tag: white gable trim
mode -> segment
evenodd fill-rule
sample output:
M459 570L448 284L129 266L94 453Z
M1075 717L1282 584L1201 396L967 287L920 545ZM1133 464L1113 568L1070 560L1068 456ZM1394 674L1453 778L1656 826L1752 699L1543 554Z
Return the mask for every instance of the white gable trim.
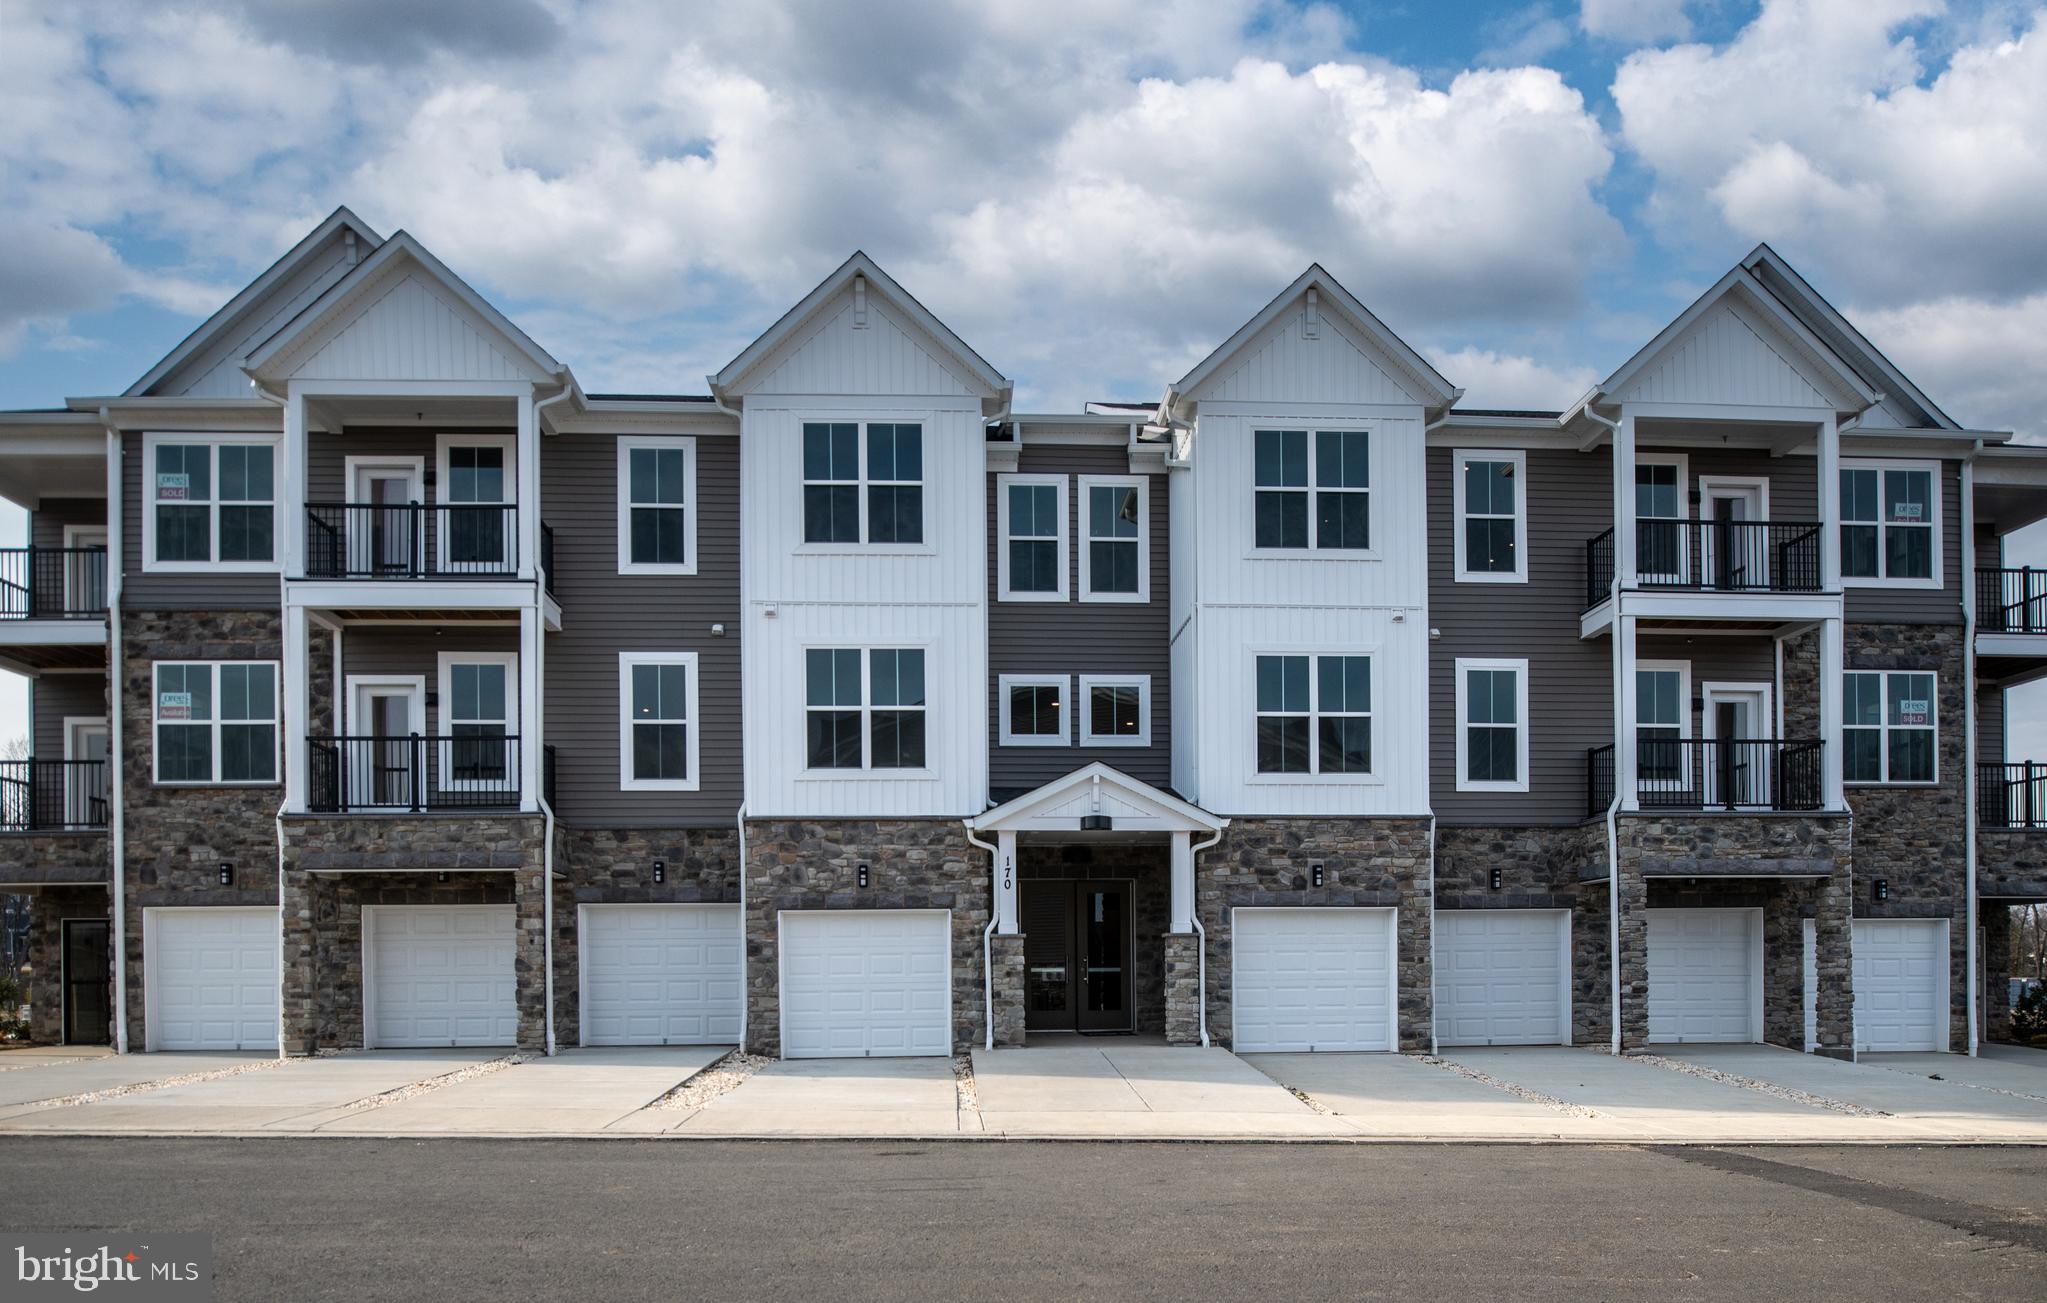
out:
M383 299L410 272L421 273L434 288L444 292L452 308L469 319L474 328L503 340L503 352L520 363L534 382L558 382L565 368L506 317L445 266L407 232L397 231L370 257L251 353L243 369L260 381L277 381L289 375L293 367L334 339Z
M1312 290L1315 295L1312 311L1318 317L1332 310L1394 365L1396 374L1423 397L1419 399L1426 408L1452 404L1463 394L1355 298L1319 264L1314 264L1171 388L1167 398L1194 399L1203 385L1225 371L1227 364L1256 342ZM1304 318L1304 328L1315 328Z
M964 822L976 832L1080 832L1082 818L1100 813L1111 817L1114 832L1215 832L1227 827L1229 820L1209 813L1098 761Z
M862 252L856 252L707 382L720 401L745 394L748 384L786 345L807 335L813 318L829 307L850 286L855 287L857 299L876 295L910 328L928 337L966 382L978 388L983 399L1006 398L1012 384ZM873 303L860 302L855 311L873 311Z
M382 237L344 206L339 207L233 298L193 330L177 346L124 392L127 397L141 396L233 327L242 315L262 300L274 286L289 278L313 253L323 247L334 234L345 229L352 231L363 243L366 256L384 243Z

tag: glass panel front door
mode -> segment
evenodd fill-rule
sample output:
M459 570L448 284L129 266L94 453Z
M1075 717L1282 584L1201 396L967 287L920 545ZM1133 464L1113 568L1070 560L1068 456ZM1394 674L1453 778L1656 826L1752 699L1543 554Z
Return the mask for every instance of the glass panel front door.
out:
M1132 1029L1131 883L1124 881L1030 880L1021 883L1021 917L1026 936L1026 1027L1031 1031L1123 1031Z
M106 1044L110 1038L111 1002L109 923L103 920L75 919L62 922L62 966L64 1039L67 1044Z

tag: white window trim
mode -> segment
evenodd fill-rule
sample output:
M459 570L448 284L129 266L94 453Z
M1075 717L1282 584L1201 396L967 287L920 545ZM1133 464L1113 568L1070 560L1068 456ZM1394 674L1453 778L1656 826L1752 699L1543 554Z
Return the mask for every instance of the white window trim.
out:
M1635 463L1637 470L1645 466L1675 466L1677 473L1677 515L1673 517L1646 517L1636 513L1636 535L1640 536L1640 520L1679 521L1677 558L1679 570L1676 579L1681 581L1690 575L1689 539L1691 531L1682 524L1693 518L1688 453L1638 450ZM1629 499L1625 505L1627 511L1636 511L1636 483L1631 478ZM1645 577L1638 570L1637 581Z
M1086 747L1121 748L1138 748L1150 746L1152 733L1152 700L1150 676L1121 674L1081 674L1079 678L1079 688L1074 707L1079 733L1079 745ZM1140 732L1134 736L1095 734L1091 727L1091 694L1094 687L1136 687L1139 691Z
M651 575L692 576L697 573L698 551L697 439L689 436L629 436L616 439L617 549L619 575ZM630 459L634 449L681 450L684 460L684 501L679 504L633 504L631 497ZM682 510L685 523L685 561L681 563L634 562L632 558L631 512L637 505L662 510Z
M505 452L503 505L516 505L518 480L516 436L511 434L439 434L436 441L436 477L432 497L435 506L490 505L478 503L454 503L447 496L450 484L450 450L456 447L502 447ZM506 522L504 567L516 570L521 546L517 511ZM448 552L449 531L438 524L434 530L437 554L436 561L444 574L449 566Z
M1529 693L1529 662L1525 659L1460 658L1455 661L1455 738L1456 790L1462 792L1527 793L1529 789L1530 724L1528 707ZM1512 671L1516 673L1517 697L1517 781L1473 781L1469 778L1468 733L1469 727L1467 673L1472 670Z
M999 744L1003 746L1024 747L1062 747L1071 745L1072 738L1073 698L1071 677L1067 675L1023 674L1003 674L998 676ZM1060 692L1060 729L1057 736L1018 735L1013 730L1010 694L1012 687L1054 687Z
M1844 780L1844 786L1859 788L1887 787L1915 789L1936 788L1941 782L1939 697L1941 673L1933 668L1869 669L1851 667L1843 671L1843 690L1845 707L1845 678L1855 675L1875 675L1879 680L1880 723L1870 726L1843 724L1843 763L1845 772L1846 735L1851 732L1873 732L1878 735L1881 779L1873 780ZM1927 780L1892 780L1889 775L1889 757L1888 736L1891 731L1906 729L1917 731L1923 727L1932 733L1933 777ZM1927 675L1933 680L1933 689L1928 699L1929 724L1925 726L1909 725L1892 726L1887 720L1888 702L1888 678L1893 675Z
M1678 696L1679 715L1676 725L1681 745L1694 738L1694 719L1692 705L1692 674L1690 660L1638 660L1635 666L1638 676L1644 672L1676 672L1679 681ZM1638 778L1638 787L1642 790L1686 791L1690 784L1690 747L1680 745L1680 774L1675 780L1655 780ZM1636 722L1638 743L1643 722L1638 718Z
M1879 514L1882 500L1882 472L1894 470L1927 472L1930 476L1931 573L1929 578L1856 577L1843 573L1841 581L1844 587L1937 590L1944 586L1944 530L1943 509L1945 490L1943 463L1937 460L1904 459L1840 458L1838 471L1873 470L1879 473ZM1880 568L1887 565L1886 531L1896 522L1848 520L1844 515L1835 523L1837 552L1843 552L1838 531L1848 525L1872 525L1878 529L1878 560Z
M1378 459L1381 430L1377 423L1335 420L1300 423L1261 421L1251 421L1249 482L1254 496L1251 516L1252 540L1246 554L1249 559L1295 559L1341 561L1376 561L1383 558L1376 544L1379 535L1373 475ZM1333 489L1328 491L1366 494L1374 544L1363 549L1321 548L1314 544L1317 515L1315 505L1318 447L1317 432L1365 433L1368 437L1367 487L1363 489ZM1257 434L1262 430L1290 430L1305 429L1308 436L1308 484L1302 488L1261 487L1256 484L1255 446ZM1309 545L1301 548L1269 548L1256 545L1256 494L1260 492L1307 492Z
M1330 647L1268 646L1251 648L1250 670L1253 719L1249 776L1245 782L1254 785L1382 785L1377 763L1381 755L1377 702L1379 687L1378 644L1367 646ZM1367 772L1324 773L1320 766L1319 721L1323 714L1320 708L1318 660L1326 656L1363 657L1371 662L1373 708L1361 716L1372 721L1373 769ZM1288 657L1303 656L1309 658L1309 746L1310 770L1297 772L1262 771L1257 768L1256 720L1267 715L1292 716L1300 712L1281 711L1271 712L1257 710L1257 661L1262 657ZM1361 717L1352 712L1334 712L1339 717Z
M1070 509L1067 476L1038 474L998 474L997 481L998 600L1014 602L1066 602L1069 596L1070 555L1069 551ZM1056 488L1058 579L1056 591L1051 592L1018 592L1012 590L1010 574L1010 490L1011 486L1050 486Z
M797 461L799 473L796 553L818 555L902 555L937 554L931 539L930 499L933 486L930 476L929 453L933 444L921 435L930 433L929 413L899 415L871 412L856 416L824 417L809 414L796 421ZM852 541L812 542L803 537L804 510L801 490L812 485L856 486L859 539ZM857 429L856 479L811 480L802 475L804 426L814 424L853 424ZM924 474L919 480L873 480L869 474L868 437L870 425L918 425ZM925 490L920 497L920 539L914 542L870 541L869 488L876 486L905 486L915 484Z
M150 722L151 776L153 786L180 788L257 788L276 787L282 784L282 694L283 690L281 662L265 660L203 660L165 659L151 662ZM273 669L273 713L269 722L273 736L273 774L278 776L265 780L223 780L218 777L222 762L221 727L224 723L260 724L265 721L226 721L221 718L220 669L224 666L249 666L266 665ZM163 721L157 715L160 701L160 669L166 665L206 665L211 673L214 718L209 721ZM214 778L207 780L165 780L160 775L161 750L157 729L163 723L181 724L206 723L211 727L211 761Z
M1083 602L1141 604L1149 602L1151 561L1149 515L1149 476L1127 475L1082 475L1078 477L1077 509L1077 531L1079 558L1079 600ZM1136 538L1138 587L1136 593L1095 592L1092 587L1090 513L1089 500L1092 487L1124 488L1135 487L1138 494L1138 530ZM1130 540L1115 539L1108 541L1125 542Z
M439 754L436 766L436 790L443 792L486 790L495 791L509 784L515 793L518 789L523 762L523 750L529 741L522 733L519 717L521 694L518 653L485 651L462 652L443 651L438 653L436 712L430 726L441 740L436 744ZM500 664L507 666L506 735L518 738L518 751L506 757L512 773L505 782L451 780L448 776L453 766L451 706L451 669L456 664L469 665Z
M934 659L931 644L913 641L861 644L826 642L805 644L800 650L806 698L799 711L800 725L798 743L804 766L797 776L800 781L869 780L890 781L913 780L935 776L929 765L935 734L933 726L934 709L931 676ZM925 664L925 704L921 707L882 707L891 710L921 710L925 717L926 766L916 768L876 768L872 761L872 715L876 708L871 695L871 654L875 651L913 651L923 652ZM812 768L808 762L808 714L814 709L848 710L849 706L811 707L807 700L807 653L814 651L857 651L860 655L860 720L861 764L859 768Z
M1527 533L1529 512L1525 450L1458 449L1454 451L1452 464L1454 581L1474 583L1528 583ZM1514 469L1516 511L1513 515L1516 569L1506 572L1476 572L1467 570L1467 544L1465 527L1467 514L1465 466L1472 461L1512 463ZM1484 519L1499 519L1497 515L1488 512Z
M138 505L142 519L142 553L144 573L184 574L205 573L274 573L282 571L281 551L284 532L281 514L287 502L301 501L302 495L284 482L285 470L281 453L281 435L271 434L153 431L144 434ZM157 501L152 493L157 447L163 443L208 445L213 450L209 453L213 495L207 504L210 509L210 561L157 561ZM229 444L269 444L274 450L271 508L273 513L272 561L220 561L220 516L218 447ZM110 543L110 556L118 555Z
M620 714L620 791L698 791L701 787L700 749L701 723L699 711L699 653L691 652L645 651L641 652L620 652L618 661ZM633 728L632 667L642 665L684 665L686 676L686 718L681 721L687 728L687 755L688 777L681 779L639 779L633 773ZM673 724L676 720L649 721Z

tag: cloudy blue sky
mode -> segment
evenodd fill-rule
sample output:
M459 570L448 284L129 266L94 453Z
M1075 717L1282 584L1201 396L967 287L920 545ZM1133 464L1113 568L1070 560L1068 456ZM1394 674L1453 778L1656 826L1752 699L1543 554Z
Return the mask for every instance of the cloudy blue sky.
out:
M0 2L0 408L119 391L337 203L383 230L408 228L576 370L587 390L692 390L854 247L864 247L1017 383L1019 403L1036 409L1096 397L1151 397L1311 261L1320 260L1483 406L1562 405L1619 362L1758 240L1769 240L1961 421L2047 437L2047 7L1990 0L1551 0L1535 3L1290 4L1282 0L684 1L678 0L216 0L209 4Z

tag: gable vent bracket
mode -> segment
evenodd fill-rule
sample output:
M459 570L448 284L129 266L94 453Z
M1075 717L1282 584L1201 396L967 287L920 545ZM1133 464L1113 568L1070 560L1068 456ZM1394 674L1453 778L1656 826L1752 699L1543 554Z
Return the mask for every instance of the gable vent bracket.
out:
M1304 339L1315 339L1319 337L1319 291L1311 286L1306 292L1302 334Z
M863 330L867 328L867 285L864 275L856 275L853 281L853 316L852 329Z

